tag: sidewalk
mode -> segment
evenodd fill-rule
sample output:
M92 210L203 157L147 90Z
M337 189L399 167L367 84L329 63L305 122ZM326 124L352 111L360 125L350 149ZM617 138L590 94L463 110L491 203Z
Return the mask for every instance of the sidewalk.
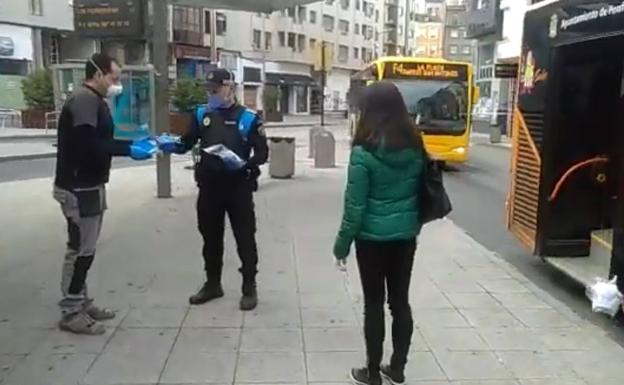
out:
M52 146L56 138L56 130L50 130L45 134L45 130L12 128L0 128L0 163L9 161L39 159L46 158L52 158L56 156L56 148ZM284 122L275 123L273 122L265 124L269 135L275 130L288 130L304 128L309 128L315 126L320 125L320 116L286 116ZM330 116L326 120L328 127L346 126L346 120Z
M188 307L186 298L201 284L200 238L196 231L194 205L196 193L191 173L183 169L183 163L174 163L174 199L155 200L155 169L151 166L114 171L109 192L109 207L100 248L89 282L91 293L103 305L116 307L120 312L104 337L78 337L56 331L59 274L63 252L63 220L50 195L51 181L46 179L2 184L0 226L0 371L0 384L23 385L273 384L292 385L317 384L346 385L348 368L365 363L361 325L362 297L354 258L349 259L349 271L345 276L334 269L330 250L340 217L349 140L344 129L337 132L339 169L312 170L305 146L298 147L297 177L282 182L263 177L256 200L261 261L259 283L261 304L255 312L243 314L236 309L241 281L233 238L228 231L226 245L225 298L202 307ZM624 351L597 328L576 317L564 306L529 282L513 268L477 243L449 220L428 226L422 236L414 270L411 298L416 325L407 377L410 384L433 385L615 385L624 382ZM300 129L296 139L304 144L307 132Z

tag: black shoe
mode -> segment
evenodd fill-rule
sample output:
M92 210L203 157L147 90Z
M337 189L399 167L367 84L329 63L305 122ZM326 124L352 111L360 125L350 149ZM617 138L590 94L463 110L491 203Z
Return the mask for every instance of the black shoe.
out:
M224 293L221 284L214 284L207 282L203 286L197 293L189 298L189 303L192 305L199 305L204 304L215 299L223 297Z
M370 375L368 368L355 368L351 370L350 375L351 381L356 385L382 385L382 381L381 377L379 373Z
M392 385L401 385L405 384L405 377L404 372L392 369L390 365L381 365L381 376L385 379Z
M257 306L258 302L258 298L256 284L255 283L251 284L243 284L243 294L240 301L240 310L245 311L250 311L254 310Z

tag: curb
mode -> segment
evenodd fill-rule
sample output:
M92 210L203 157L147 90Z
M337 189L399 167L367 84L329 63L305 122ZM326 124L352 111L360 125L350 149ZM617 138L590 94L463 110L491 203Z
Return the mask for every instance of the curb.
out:
M0 156L0 163L7 162L17 161L32 160L47 159L56 157L56 151L53 152L33 154L14 155L6 156Z
M20 135L0 136L0 142L20 141L39 140L49 140L56 139L57 136L55 132L54 134L47 134L25 135Z

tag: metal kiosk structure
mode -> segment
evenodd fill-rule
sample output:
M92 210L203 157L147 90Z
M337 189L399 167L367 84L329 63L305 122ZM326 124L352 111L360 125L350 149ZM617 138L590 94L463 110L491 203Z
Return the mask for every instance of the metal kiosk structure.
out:
M586 283L596 276L608 276L611 249L611 229L616 221L624 221L624 211L616 208L624 202L623 190L617 188L624 180L624 50L624 3L620 0L599 1L581 0L561 0L531 7L525 18L523 46L518 80L518 98L513 117L512 181L508 202L508 227L528 248L578 281Z

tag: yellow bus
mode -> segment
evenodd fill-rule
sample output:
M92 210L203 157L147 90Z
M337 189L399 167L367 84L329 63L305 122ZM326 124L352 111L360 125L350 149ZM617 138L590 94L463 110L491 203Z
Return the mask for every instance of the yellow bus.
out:
M442 59L410 57L383 57L371 63L368 67L352 76L349 94L349 125L352 136L356 127L359 114L357 110L357 99L362 88L374 81L387 80L392 81L401 91L410 114L423 134L427 150L432 158L447 163L464 163L468 157L470 136L472 124L472 106L479 97L478 88L473 85L473 69L470 63L453 62Z

